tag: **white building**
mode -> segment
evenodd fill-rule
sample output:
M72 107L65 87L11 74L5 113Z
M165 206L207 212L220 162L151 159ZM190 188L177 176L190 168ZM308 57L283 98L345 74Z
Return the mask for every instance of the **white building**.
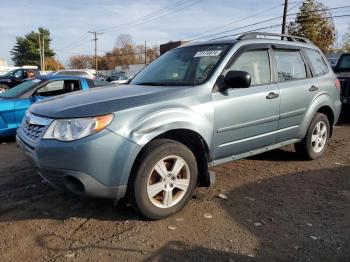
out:
M3 67L7 67L7 60L2 58L0 58L0 68Z
M115 71L120 72L126 72L126 75L129 76L134 76L144 68L146 66L143 64L132 64L130 65L120 66L116 66L115 69Z

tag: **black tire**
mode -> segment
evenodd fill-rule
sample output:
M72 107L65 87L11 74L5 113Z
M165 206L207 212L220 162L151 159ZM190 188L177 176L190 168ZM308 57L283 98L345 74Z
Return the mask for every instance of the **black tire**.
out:
M10 89L8 85L4 84L0 84L0 94L5 92Z
M299 143L295 144L295 149L296 151L303 159L308 160L313 160L321 158L328 147L331 130L329 121L328 117L324 114L320 113L316 113L314 117L311 122L306 135L303 140ZM325 144L321 151L317 152L314 149L312 140L312 136L316 126L320 122L324 123L327 130L327 132L326 137L325 135L326 140Z
M149 219L154 220L162 219L180 211L186 204L192 196L197 184L198 172L196 159L191 150L181 143L172 140L164 139L160 139L150 142L143 151L138 159L130 185L131 189L131 199L136 210L142 215ZM148 187L152 171L159 161L172 156L180 157L188 165L183 167L187 170L185 173L189 170L189 181L187 189L182 191L175 188L171 190L177 190L182 196L181 200L172 206L164 208L156 206L151 200L148 194ZM165 191L161 191L157 196L165 198ZM182 168L179 174L184 172ZM175 186L171 184L171 188Z

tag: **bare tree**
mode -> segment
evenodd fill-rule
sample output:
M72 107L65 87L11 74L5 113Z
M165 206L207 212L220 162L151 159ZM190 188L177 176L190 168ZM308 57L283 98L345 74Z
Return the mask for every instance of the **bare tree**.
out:
M71 56L69 59L69 65L71 68L78 69L84 69L91 68L92 62L93 57L86 55L74 55L76 56Z

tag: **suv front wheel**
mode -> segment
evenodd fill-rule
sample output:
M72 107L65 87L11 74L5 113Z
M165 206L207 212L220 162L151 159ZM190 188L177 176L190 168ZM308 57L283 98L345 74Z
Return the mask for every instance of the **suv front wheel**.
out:
M329 142L330 132L330 124L328 118L325 114L320 113L316 113L309 127L306 135L304 139L299 143L295 144L295 148L296 152L300 154L304 158L308 160L312 160L320 158L324 153L327 147Z
M197 183L198 172L196 159L191 150L181 143L172 140L164 139L160 139L151 142L146 148L138 160L138 166L134 178L132 189L132 194L134 205L141 214L150 219L161 219L180 211L192 196Z

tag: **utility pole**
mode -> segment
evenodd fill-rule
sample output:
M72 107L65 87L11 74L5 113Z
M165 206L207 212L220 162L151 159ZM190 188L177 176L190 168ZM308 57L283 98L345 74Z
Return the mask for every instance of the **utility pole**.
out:
M46 71L45 64L45 36L43 32L42 41L42 63L43 69L41 70Z
M145 52L144 57L145 55L145 60L144 61L146 66L147 64L147 43L145 40L145 47L144 45Z
M43 70L42 63L43 59L42 61L42 54L41 41L40 32L39 30L38 41L39 45L39 49L40 63L40 70Z
M286 21L288 8L288 0L285 0L284 9L283 15L282 30L282 34L285 34L286 25Z
M90 31L88 32L94 36L95 37L91 40L94 41L95 41L95 66L96 74L98 69L97 60L97 39L98 41L97 35L101 35L104 33L99 33L95 31Z

